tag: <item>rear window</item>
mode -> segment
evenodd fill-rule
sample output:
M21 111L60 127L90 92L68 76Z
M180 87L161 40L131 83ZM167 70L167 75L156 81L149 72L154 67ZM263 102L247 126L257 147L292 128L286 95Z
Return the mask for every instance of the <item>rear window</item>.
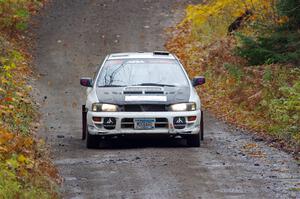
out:
M164 59L120 59L116 60L107 60L104 65L100 72L100 75L96 84L101 87L108 86L128 86L146 84L157 84L175 86L188 86L188 80L183 70L179 64L176 60Z

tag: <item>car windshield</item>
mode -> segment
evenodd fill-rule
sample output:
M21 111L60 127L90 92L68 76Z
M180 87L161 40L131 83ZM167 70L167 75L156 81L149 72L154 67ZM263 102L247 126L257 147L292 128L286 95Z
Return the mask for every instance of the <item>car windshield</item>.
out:
M106 61L101 71L97 84L100 87L108 87L141 86L168 86L172 87L177 86L188 86L188 81L185 74L183 70L179 64L176 60L166 59L151 59L126 59L110 60Z

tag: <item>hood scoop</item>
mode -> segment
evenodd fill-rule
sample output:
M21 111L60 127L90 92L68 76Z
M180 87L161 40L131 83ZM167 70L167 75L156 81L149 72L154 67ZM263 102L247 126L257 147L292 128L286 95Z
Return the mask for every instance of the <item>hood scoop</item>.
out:
M136 94L134 95L139 94L143 94L143 91L123 91L123 94L127 95L126 94L130 95L131 94Z
M124 88L123 93L123 94L132 95L144 95L142 94L150 95L148 94L153 95L160 95L165 94L165 93L162 87L148 87L142 86L144 87L138 87L134 86L132 87L128 87Z
M164 94L164 91L146 91L143 93L148 94L155 94L153 95L158 94Z

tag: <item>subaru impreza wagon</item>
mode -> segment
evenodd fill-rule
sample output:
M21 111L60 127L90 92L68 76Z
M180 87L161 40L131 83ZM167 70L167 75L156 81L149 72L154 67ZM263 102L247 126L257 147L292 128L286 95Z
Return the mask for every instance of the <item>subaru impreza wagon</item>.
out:
M80 78L81 85L87 87L87 96L86 103L83 107L83 134L86 139L87 148L94 148L98 147L100 141L107 138L130 135L166 135L170 137L177 137L186 139L189 146L196 147L200 147L200 140L203 139L203 113L201 110L201 102L194 87L205 83L205 78L202 76L198 76L190 80L183 66L175 55L165 52L158 51L154 52L120 53L108 55L95 74L94 78Z

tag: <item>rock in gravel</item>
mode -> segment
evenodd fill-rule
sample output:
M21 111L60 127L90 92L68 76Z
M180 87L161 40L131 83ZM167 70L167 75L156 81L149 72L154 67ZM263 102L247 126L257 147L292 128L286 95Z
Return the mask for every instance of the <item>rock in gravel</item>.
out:
M57 135L57 138L61 138L59 139L66 137L63 135Z
M256 142L262 142L263 140L263 138L257 137L255 137L251 138Z

